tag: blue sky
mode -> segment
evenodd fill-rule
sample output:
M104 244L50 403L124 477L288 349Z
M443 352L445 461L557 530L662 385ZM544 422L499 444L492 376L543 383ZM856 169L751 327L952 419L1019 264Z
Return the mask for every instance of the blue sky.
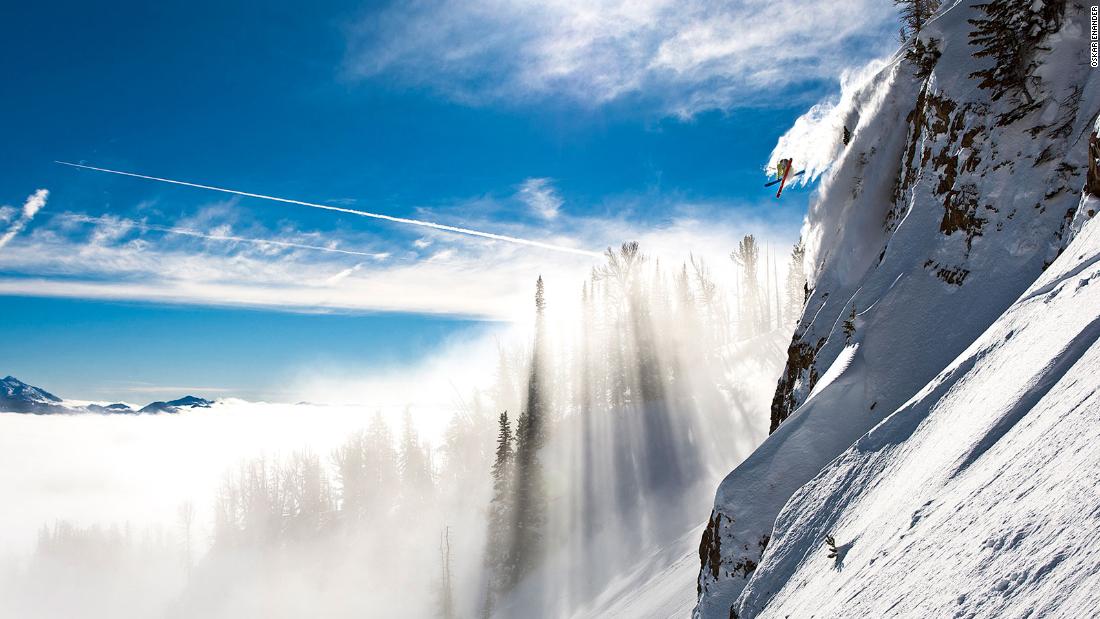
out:
M485 331L489 321L507 320L526 307L528 283L540 272L570 291L592 259L303 208L67 168L52 163L63 160L455 225L591 250L637 237L654 252L721 254L737 235L749 232L792 242L811 191L794 189L778 203L763 187L763 167L777 140L811 104L836 92L839 73L882 54L892 43L892 9L870 0L825 7L809 2L543 2L444 1L392 3L331 2L304 10L299 3L30 3L7 7L1 33L7 96L0 98L5 154L0 180L0 232L18 230L0 249L0 318L7 343L0 352L0 374L12 374L68 397L140 400L177 396L182 388L206 388L209 394L280 398L288 376L317 363L368 369L414 362L455 336ZM41 209L23 206L39 188L49 192Z

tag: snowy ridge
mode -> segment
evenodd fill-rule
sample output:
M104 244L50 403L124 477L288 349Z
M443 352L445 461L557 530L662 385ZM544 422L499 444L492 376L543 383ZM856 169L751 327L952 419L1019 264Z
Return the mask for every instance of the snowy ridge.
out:
M1097 114L1100 92L1085 59L1087 24L1084 8L1067 4L1060 28L1045 39L1032 92L1039 106L1016 121L1003 121L1016 104L1010 95L995 101L971 74L991 63L974 57L968 36L980 11L964 2L947 7L921 34L921 47L940 53L899 54L852 96L842 115L853 137L827 175L807 217L803 233L813 287L772 406L773 435L722 482L699 550L702 561L696 617L770 616L774 599L778 616L809 616L836 588L797 587L825 565L823 522L846 517L844 507L867 488L861 483L836 483L824 489L798 491L836 458L868 432L916 396L938 399L948 387L933 380L975 342L1041 275L1081 268L1070 255L1051 266L1074 230L1086 227L1079 203L1086 170L1086 134ZM842 605L847 596L835 596L837 607L815 616L890 616L901 611L871 604L861 613ZM833 529L841 564L863 554L861 538ZM861 503L863 510L909 497L915 490L906 487ZM869 597L898 583L872 584L869 571L851 585ZM924 459L901 476L942 475L943 471ZM1059 338L1091 337L1090 327L1065 328ZM962 459L980 463L985 452L974 448ZM927 593L927 579L913 586L911 598ZM895 472L901 464L888 458L879 473ZM995 406L976 400L982 415L995 415ZM1050 363L1069 343L1064 342L1038 365ZM1077 362L1063 361L1058 370L1069 372ZM1017 417L1027 414L1028 406L1011 407ZM996 384L1026 384L998 376ZM1007 421L999 426L1006 434L1014 427ZM936 417L949 427L951 414ZM953 418L976 413L962 408ZM1046 329L1058 330L1058 323L1046 321ZM1078 255L1092 251L1076 244ZM807 579L786 581L793 574Z

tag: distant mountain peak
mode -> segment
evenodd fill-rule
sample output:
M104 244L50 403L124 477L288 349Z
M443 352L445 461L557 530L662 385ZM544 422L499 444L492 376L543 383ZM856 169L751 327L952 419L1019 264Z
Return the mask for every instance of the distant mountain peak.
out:
M61 403L62 399L40 388L27 384L9 374L0 381L0 411L43 414L48 413L69 412Z
M106 405L90 404L83 406L69 406L60 398L40 388L26 383L9 375L0 380L0 412L7 412L41 414L92 413L108 414L145 413L177 413L186 408L210 408L215 402L197 396L189 395L170 401L158 401L136 410L124 403L115 403Z
M167 401L158 401L149 404L138 411L140 413L176 413L183 408L208 408L213 405L213 401L192 395L188 395L178 399Z

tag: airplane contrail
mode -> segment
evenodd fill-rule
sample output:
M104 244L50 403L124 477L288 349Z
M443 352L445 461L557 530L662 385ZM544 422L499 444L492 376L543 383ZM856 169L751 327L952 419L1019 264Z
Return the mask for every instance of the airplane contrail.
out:
M96 167L56 160L55 163L72 167L196 188L249 197L368 217L392 222L412 225L506 242L562 252L595 257L602 257L601 253L543 242L426 221L387 215L321 204L200 184Z
M373 253L275 240L244 237L233 235L226 235L210 234L190 229L169 227L142 223L134 220L74 215L68 218L69 221L107 225L111 225L121 228L135 228L141 230L220 241L237 242L284 247L367 257L377 260L385 259L389 254L377 252Z

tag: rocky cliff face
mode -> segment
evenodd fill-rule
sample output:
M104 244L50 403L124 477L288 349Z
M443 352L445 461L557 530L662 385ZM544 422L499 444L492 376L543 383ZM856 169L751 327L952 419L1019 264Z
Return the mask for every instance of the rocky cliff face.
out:
M979 338L1064 250L1073 231L1089 214L1078 210L1086 175L1088 137L1100 105L1100 87L1087 66L1087 15L1083 6L1051 0L1025 3L993 1L984 8L961 2L947 5L920 35L848 98L838 115L854 135L846 146L837 138L837 156L810 208L803 233L812 288L772 404L772 436L721 484L701 547L696 617L729 617L741 611L758 612L772 593L756 589L755 605L742 607L738 599L777 540L772 535L777 516L798 490L853 443L900 408ZM993 53L982 29L1015 28L1034 44ZM989 19L993 11L1010 11L1014 17ZM1020 82L1002 88L996 77Z

